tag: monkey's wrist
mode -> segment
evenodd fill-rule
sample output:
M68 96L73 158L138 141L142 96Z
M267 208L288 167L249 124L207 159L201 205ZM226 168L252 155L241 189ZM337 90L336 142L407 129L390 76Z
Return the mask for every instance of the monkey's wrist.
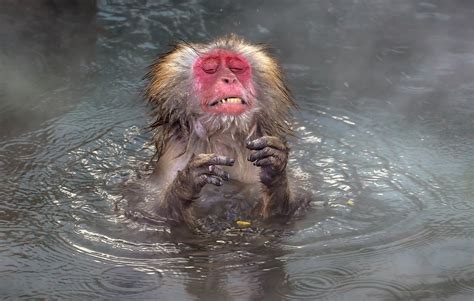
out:
M270 178L269 177L265 177L261 179L262 184L267 187L270 188L287 187L288 185L288 180L287 175L285 169L283 172Z
M168 194L170 198L181 202L186 205L190 203L192 201L197 198L196 194L186 189L185 189L178 187L173 187L175 186L169 188Z
M184 202L188 202L196 199L199 195L200 190L197 185L193 185L192 181L189 181L189 174L184 171L179 171L177 176L173 182L168 193L174 196L174 198L178 199Z

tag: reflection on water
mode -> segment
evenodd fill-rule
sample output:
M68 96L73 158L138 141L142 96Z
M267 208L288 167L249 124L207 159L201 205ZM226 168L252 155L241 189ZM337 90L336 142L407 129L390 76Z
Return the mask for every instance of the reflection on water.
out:
M289 299L358 300L470 300L474 290L474 211L473 198L474 108L474 5L468 1L403 1L319 1L315 2L263 1L249 3L192 1L129 2L121 1L75 1L66 4L59 1L5 2L0 3L0 33L4 42L0 47L0 177L0 295L9 298L43 298L217 300ZM200 41L233 31L255 42L271 43L301 108L295 115L297 138L292 141L291 165L294 172L310 178L313 201L307 214L284 228L230 229L216 235L177 235L158 223L147 222L139 218L127 218L123 196L125 182L137 183L149 173L148 163L154 151L148 143L150 135L143 129L148 122L147 109L138 96L145 68L158 53L168 50L168 44L179 39Z

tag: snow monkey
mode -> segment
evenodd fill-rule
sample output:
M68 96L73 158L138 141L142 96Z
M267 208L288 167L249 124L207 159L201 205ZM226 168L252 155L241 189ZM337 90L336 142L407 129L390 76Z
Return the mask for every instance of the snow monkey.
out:
M169 52L161 56L151 65L145 78L147 82L145 97L151 105L153 121L151 125L157 160L153 176L161 192L153 210L174 223L183 224L192 227L196 218L197 208L207 199L219 198L223 201L227 195L217 187L227 187L231 191L245 192L245 199L252 202L252 217L267 220L278 216L289 217L304 203L296 198L287 173L287 166L289 150L286 139L292 132L290 124L290 112L295 106L276 60L270 56L265 46L252 44L233 34L215 40L207 44L189 43L180 42Z

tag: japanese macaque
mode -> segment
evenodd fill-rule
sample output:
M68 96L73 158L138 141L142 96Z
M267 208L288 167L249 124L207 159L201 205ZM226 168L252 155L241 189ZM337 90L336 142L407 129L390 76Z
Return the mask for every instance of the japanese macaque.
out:
M264 220L278 216L291 216L302 202L295 198L287 175L288 149L286 137L292 133L289 121L291 109L295 106L277 63L268 53L265 46L251 44L234 35L230 35L206 44L178 43L173 50L163 55L151 66L145 78L148 82L145 95L152 107L154 139L157 160L153 178L161 189L161 194L154 208L155 212L175 223L193 226L196 218L196 210L204 199L226 198L225 192L214 188L221 186L233 187L229 191L247 192L245 199L253 201L252 214Z

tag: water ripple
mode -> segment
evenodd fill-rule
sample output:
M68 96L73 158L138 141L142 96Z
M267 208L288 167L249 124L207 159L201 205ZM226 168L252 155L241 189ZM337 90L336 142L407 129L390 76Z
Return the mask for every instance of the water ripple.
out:
M141 293L147 291L154 290L160 287L162 276L160 272L154 269L140 266L115 266L117 267L110 268L103 271L96 277L96 281L99 287L107 291L114 293L118 293L126 295Z
M293 299L307 299L314 300L314 298L321 298L326 297L332 293L336 287L342 283L347 279L350 279L356 277L356 273L350 270L338 267L326 267L313 270L305 270L300 273L287 276L286 282L290 289L290 293L281 292L279 287L276 288L282 297Z
M449 277L449 281L448 282L455 287L460 289L462 291L472 294L474 293L474 264L470 264L461 268L448 276Z
M409 288L410 287L394 281L390 281L367 279L368 280L361 279L356 280L351 280L337 285L329 296L329 300L349 300L367 300L365 301L374 300L417 300L411 293Z

